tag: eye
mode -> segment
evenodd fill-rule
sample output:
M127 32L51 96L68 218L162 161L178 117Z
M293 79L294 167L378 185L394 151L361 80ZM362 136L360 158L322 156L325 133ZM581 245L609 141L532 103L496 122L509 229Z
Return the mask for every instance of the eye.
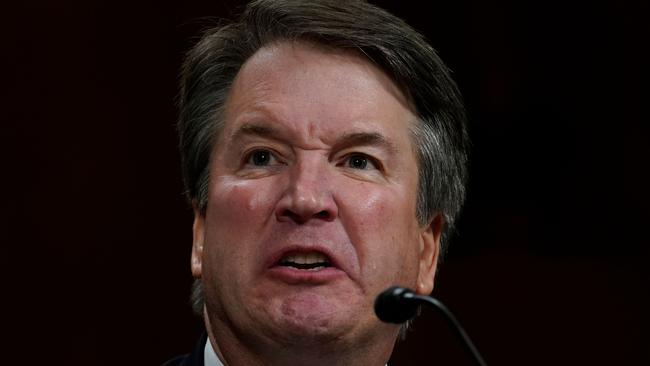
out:
M276 158L272 152L268 150L264 149L258 149L249 153L246 158L246 164L256 166L265 166L277 164Z
M378 165L375 160L365 155L361 154L352 154L347 157L346 165L350 168L355 169L363 170L370 169L378 169Z

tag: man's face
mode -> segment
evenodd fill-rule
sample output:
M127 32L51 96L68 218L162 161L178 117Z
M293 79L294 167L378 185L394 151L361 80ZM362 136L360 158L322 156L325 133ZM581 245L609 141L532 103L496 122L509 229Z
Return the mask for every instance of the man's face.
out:
M372 311L374 299L383 290L392 285L408 286L423 294L432 291L441 222L422 227L416 219L417 162L409 128L415 119L404 96L381 70L357 55L323 50L304 43L279 43L262 48L244 64L235 81L226 106L224 126L215 145L210 168L209 201L205 215L197 214L194 229L193 274L202 279L209 321L213 328L228 328L233 334L257 337L256 342L308 342L328 340L366 339L388 333L394 338L398 327L381 324Z

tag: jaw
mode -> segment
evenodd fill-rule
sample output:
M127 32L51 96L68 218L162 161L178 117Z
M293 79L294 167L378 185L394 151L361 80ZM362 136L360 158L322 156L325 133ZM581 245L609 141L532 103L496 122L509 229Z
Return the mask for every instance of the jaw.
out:
M361 291L346 278L326 285L291 285L262 279L247 297L252 300L240 310L240 314L224 314L215 307L221 305L207 301L206 306L212 310L206 311L205 320L212 343L226 355L237 355L237 359L230 360L226 357L227 364L274 365L333 365L383 364L389 359L400 327L381 323L374 315L371 304L366 304L365 296L359 296ZM250 323L241 324L241 319L250 319ZM253 327L257 332L245 331Z
M317 324L311 327L296 323L294 328L289 327L280 332L267 333L265 329L260 328L260 332L256 334L234 332L218 318L209 317L206 312L205 321L209 337L215 351L226 365L301 365L309 366L352 365L382 365L388 362L399 332L399 326L382 323L377 331L361 337L357 336L352 339L344 335L333 333L327 331L327 323Z

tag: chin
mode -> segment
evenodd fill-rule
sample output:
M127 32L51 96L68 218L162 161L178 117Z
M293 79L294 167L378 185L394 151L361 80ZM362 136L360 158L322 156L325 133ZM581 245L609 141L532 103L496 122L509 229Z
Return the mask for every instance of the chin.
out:
M359 324L356 314L360 313L348 302L339 303L334 299L305 294L297 294L279 301L271 311L276 329L281 329L281 337L286 338L293 343L306 343L331 341L341 339L344 335L352 333L354 327Z

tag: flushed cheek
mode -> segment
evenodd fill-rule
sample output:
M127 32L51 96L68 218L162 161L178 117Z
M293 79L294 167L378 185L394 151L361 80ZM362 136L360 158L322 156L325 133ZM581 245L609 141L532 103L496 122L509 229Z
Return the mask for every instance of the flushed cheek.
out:
M253 180L237 181L226 178L222 178L213 185L210 195L210 204L218 214L220 220L228 221L242 225L254 225L265 221L273 212L274 203L277 199L273 191L272 184L265 184L259 180Z
M341 214L345 220L350 222L350 231L361 231L360 235L371 235L375 233L391 232L403 227L404 218L412 216L415 217L415 208L410 205L407 198L398 191L389 188L363 187L364 188L347 193L345 198L341 200Z
M355 245L359 258L362 278L366 281L397 281L411 276L413 271L414 252L410 249L417 248L417 228L414 203L407 195L401 194L401 191L384 187L380 189L369 189L361 190L349 195L346 206L342 213L347 231Z
M273 211L273 196L269 191L269 185L253 184L257 181L235 181L225 178L216 180L211 187L210 198L206 215L207 223L206 242L204 250L215 270L220 271L229 271L233 268L250 268L242 273L249 273L259 264L255 261L261 260L255 254L259 252L258 244L265 233L265 224Z

